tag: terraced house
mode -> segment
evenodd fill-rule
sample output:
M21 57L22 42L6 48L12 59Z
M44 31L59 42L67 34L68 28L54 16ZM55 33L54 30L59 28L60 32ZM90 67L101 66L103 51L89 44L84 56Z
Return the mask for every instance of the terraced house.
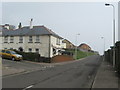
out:
M63 38L58 35L49 29L44 26L27 26L25 27L20 27L17 29L13 30L5 29L7 28L2 29L2 37L1 35L2 41L2 48L5 49L15 49L26 52L36 52L40 54L41 56L46 57L54 57L52 56L60 54L60 50L61 51L63 47L63 43L62 42Z

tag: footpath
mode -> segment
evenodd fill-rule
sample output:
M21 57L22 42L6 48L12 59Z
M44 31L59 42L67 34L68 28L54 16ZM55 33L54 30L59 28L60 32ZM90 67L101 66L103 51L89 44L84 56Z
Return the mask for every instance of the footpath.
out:
M94 88L113 88L119 90L120 90L120 86L119 88L120 84L119 79L117 73L114 69L112 65L108 62L104 61L103 60L99 68L97 73L92 87L93 89L94 90Z

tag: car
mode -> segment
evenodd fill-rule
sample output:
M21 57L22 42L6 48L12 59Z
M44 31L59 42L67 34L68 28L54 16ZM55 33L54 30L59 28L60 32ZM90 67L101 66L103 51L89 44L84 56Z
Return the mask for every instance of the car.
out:
M11 50L1 50L0 55L2 58L6 59L10 59L14 61L16 60L19 61L23 59L22 55L16 53L15 51Z

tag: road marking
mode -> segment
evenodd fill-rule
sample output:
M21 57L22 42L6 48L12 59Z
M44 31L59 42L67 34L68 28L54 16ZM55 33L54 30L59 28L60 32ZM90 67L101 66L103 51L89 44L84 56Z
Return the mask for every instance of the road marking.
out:
M31 85L29 86L22 90L26 90L33 87L35 85Z

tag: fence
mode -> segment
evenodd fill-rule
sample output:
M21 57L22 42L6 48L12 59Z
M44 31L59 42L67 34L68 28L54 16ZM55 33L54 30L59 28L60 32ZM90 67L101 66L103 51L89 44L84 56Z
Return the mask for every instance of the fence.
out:
M115 46L115 68L118 72L119 76L120 74L120 41L116 43ZM105 52L105 60L109 62L113 65L113 53L114 47L111 47L111 49L109 49L106 51Z

